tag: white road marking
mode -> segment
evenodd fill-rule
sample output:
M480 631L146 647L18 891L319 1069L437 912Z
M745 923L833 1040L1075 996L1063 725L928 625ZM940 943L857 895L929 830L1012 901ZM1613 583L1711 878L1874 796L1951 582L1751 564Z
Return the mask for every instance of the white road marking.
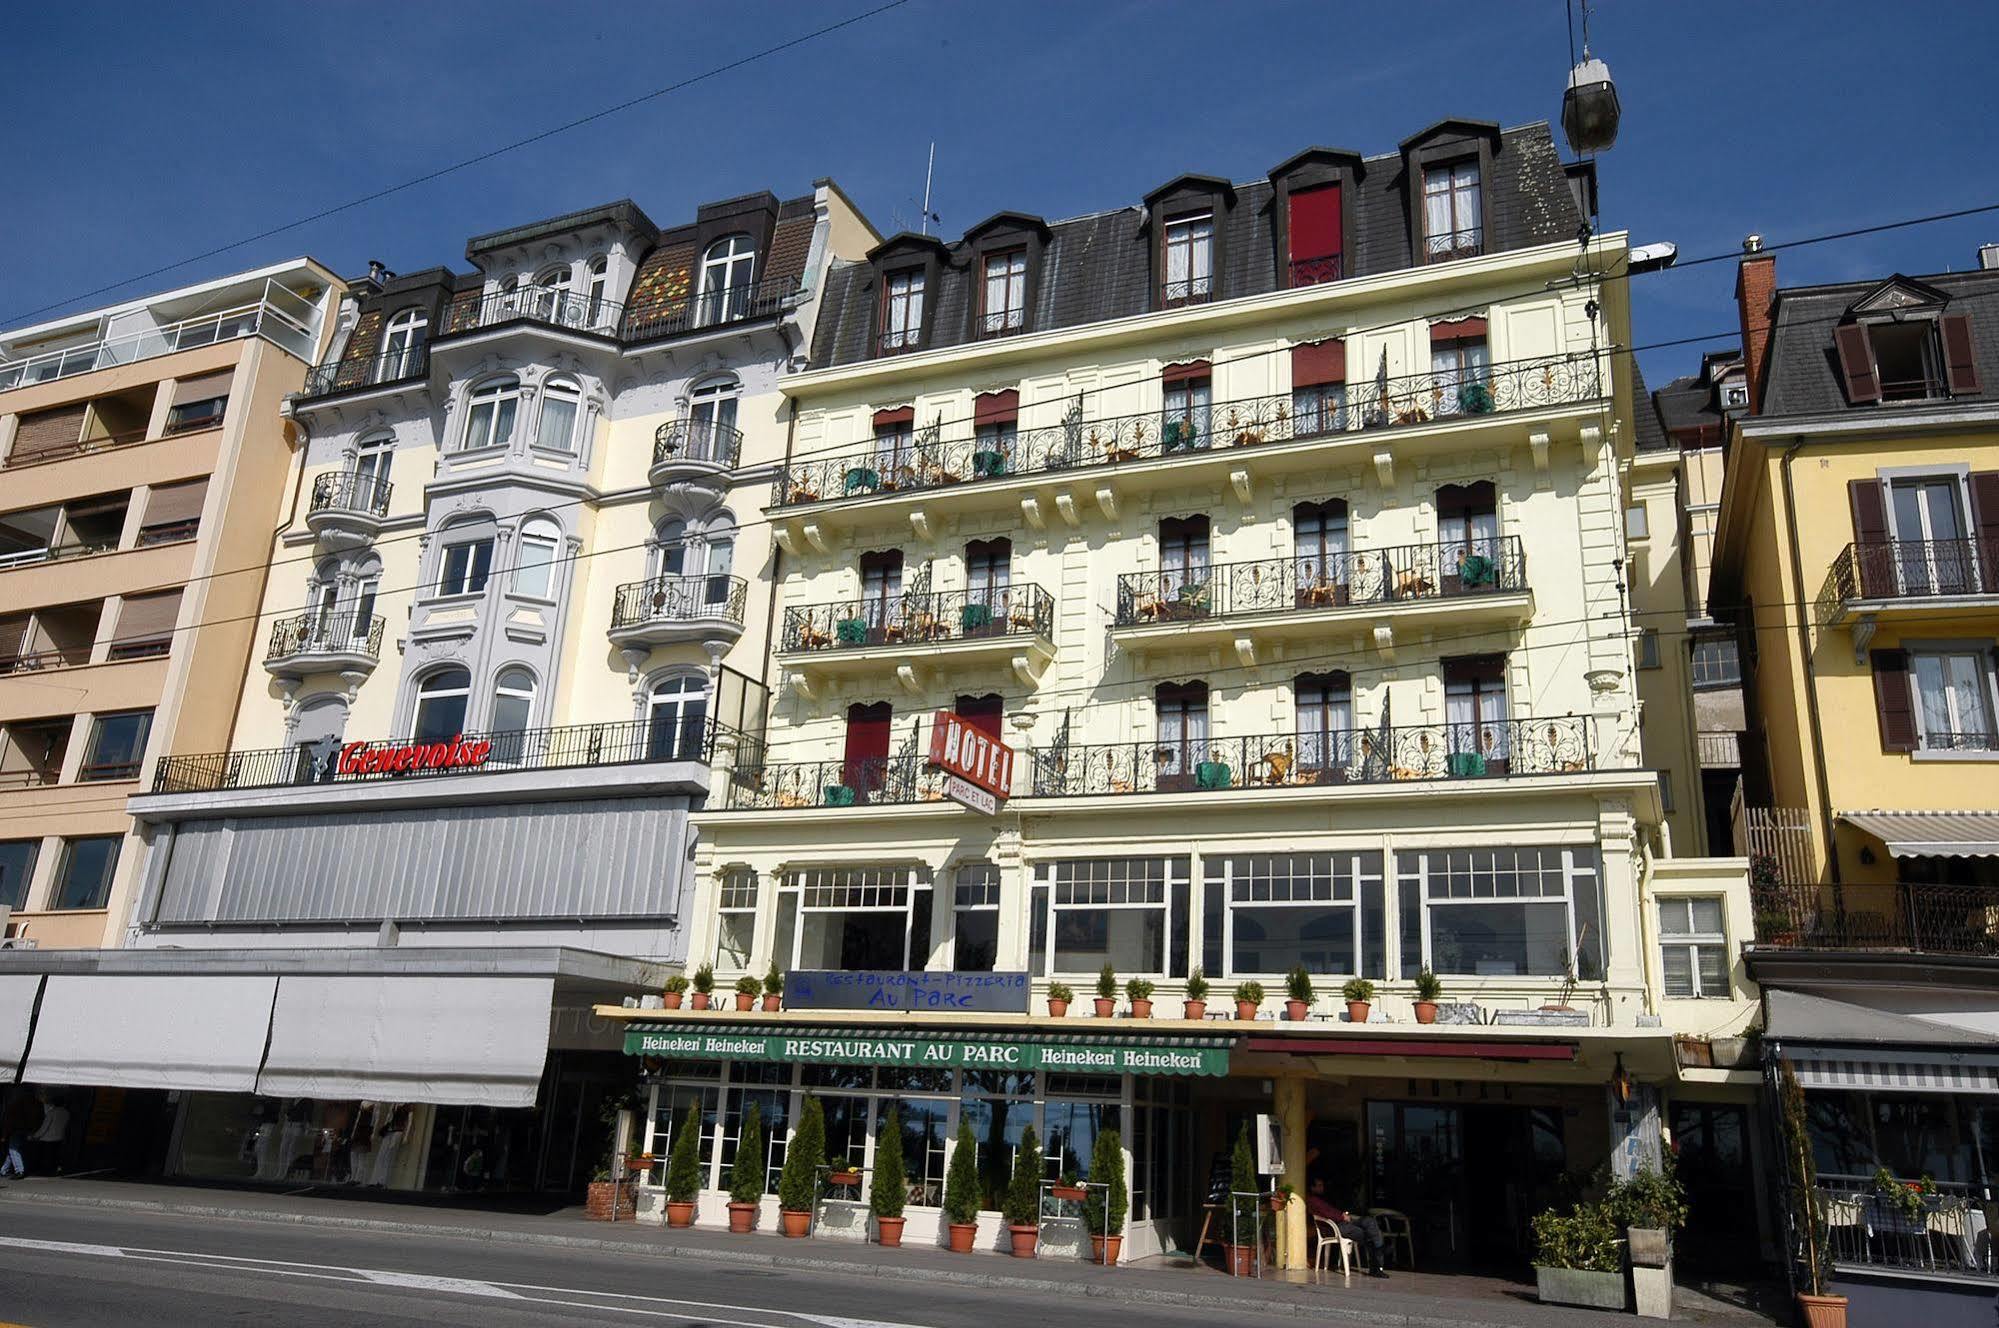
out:
M724 1310L834 1328L921 1328L911 1324L715 1302L696 1301L590 1289L500 1282L189 1251L0 1237L0 1247L227 1271L433 1291L443 1294L485 1297L646 1317L692 1320L735 1328L785 1328L767 1319L752 1320L719 1317L711 1311Z

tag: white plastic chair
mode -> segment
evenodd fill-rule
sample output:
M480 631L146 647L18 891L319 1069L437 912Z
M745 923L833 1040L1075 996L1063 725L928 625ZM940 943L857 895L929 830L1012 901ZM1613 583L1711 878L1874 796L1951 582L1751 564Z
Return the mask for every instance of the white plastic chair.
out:
M1388 1208L1370 1208L1367 1214L1375 1219L1382 1235L1385 1255L1391 1252L1398 1241L1402 1244L1406 1257L1408 1270L1415 1271L1415 1265L1413 1245L1413 1225L1407 1215L1400 1211Z
M1315 1259L1315 1271L1329 1272L1332 1251L1337 1246L1343 1275L1350 1280L1352 1275L1352 1260L1356 1252L1353 1242L1339 1231L1337 1225L1325 1218L1315 1216L1313 1220L1317 1231L1318 1241Z

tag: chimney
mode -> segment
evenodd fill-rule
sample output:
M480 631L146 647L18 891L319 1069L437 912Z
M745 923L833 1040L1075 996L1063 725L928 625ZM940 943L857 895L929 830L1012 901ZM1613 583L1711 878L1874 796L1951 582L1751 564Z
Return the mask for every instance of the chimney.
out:
M1980 246L1978 251L1979 267L1985 270L1999 269L1999 243L1988 243Z
M1735 295L1738 300L1748 402L1747 414L1754 415L1760 413L1771 331L1771 313L1776 291L1774 256L1764 253L1761 235L1751 234L1743 241L1743 256L1739 263Z

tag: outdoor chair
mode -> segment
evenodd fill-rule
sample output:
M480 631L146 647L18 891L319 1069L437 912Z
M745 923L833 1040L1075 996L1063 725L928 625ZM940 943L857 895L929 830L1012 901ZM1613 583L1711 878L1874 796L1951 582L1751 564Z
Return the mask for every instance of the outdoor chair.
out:
M1314 1216L1317 1240L1315 1259L1315 1271L1329 1272L1333 1250L1337 1248L1343 1275L1351 1279L1353 1258L1356 1253L1354 1243L1340 1232L1336 1224L1326 1218Z
M1413 1247L1413 1226L1407 1215L1400 1211L1388 1208L1370 1208L1367 1214L1375 1219L1382 1233L1385 1252L1392 1254L1399 1241L1403 1249L1407 1268L1412 1272L1416 1268Z

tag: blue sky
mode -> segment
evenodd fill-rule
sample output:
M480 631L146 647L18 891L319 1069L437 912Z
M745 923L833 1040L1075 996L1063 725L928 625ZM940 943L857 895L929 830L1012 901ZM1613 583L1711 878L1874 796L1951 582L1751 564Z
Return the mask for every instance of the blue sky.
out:
M935 207L949 236L1005 206L1056 217L1125 204L1186 169L1249 179L1311 142L1378 152L1447 113L1518 123L1557 116L1569 51L1558 0L1502 4L1156 3L1020 0L998 7L925 0L628 112L343 214L77 304L82 293L358 196L711 67L869 6L869 0L630 5L410 2L394 4L21 6L7 23L13 166L0 226L0 326L56 301L78 308L306 252L347 273L378 257L399 271L462 261L466 236L629 195L664 224L684 219L698 202L763 188L793 196L831 174L885 232L916 215L926 147L937 140ZM1999 6L1827 1L1812 5L1608 3L1590 31L1623 94L1624 133L1600 164L1605 225L1697 255L1733 250L1751 229L1775 241L1998 200L1999 81L1991 77ZM1999 240L1999 213L1782 254L1779 279L1789 284L1971 266L1980 240ZM1642 343L1725 331L1733 325L1730 263L1635 281L1635 336ZM1694 363L1690 347L1643 354L1654 384Z

